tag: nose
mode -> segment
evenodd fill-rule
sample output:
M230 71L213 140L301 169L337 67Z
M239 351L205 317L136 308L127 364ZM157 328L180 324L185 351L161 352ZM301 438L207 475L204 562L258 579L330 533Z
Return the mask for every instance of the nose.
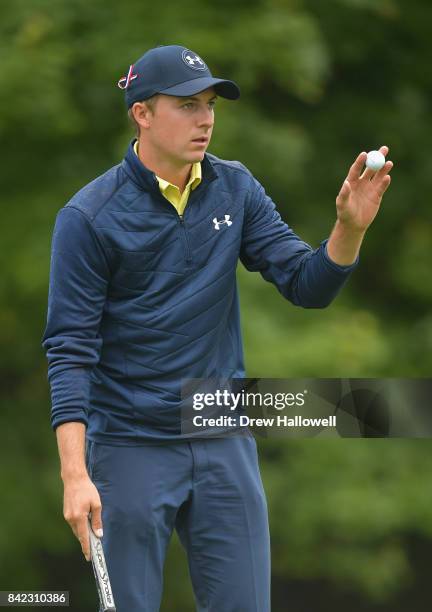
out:
M208 129L209 129L213 126L214 122L214 114L212 109L211 109L206 105L205 104L199 114L198 123L198 127L204 127Z

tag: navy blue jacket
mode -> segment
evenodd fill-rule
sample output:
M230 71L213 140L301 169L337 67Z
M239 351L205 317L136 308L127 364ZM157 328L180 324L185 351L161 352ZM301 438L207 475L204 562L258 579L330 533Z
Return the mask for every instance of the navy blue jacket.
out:
M236 269L239 259L249 271L259 271L266 280L274 283L282 295L293 303L308 308L323 308L332 301L355 266L338 266L327 256L325 240L316 251L303 241L285 224L261 185L242 164L206 154L202 164L202 182L191 194L182 219L161 193L155 174L144 166L134 152L132 142L123 161L84 187L58 213L53 234L47 324L42 342L47 354L52 400L52 428L69 421L80 421L87 425L87 436L93 441L121 445L182 438L179 421L180 387L183 378L245 377L236 280Z

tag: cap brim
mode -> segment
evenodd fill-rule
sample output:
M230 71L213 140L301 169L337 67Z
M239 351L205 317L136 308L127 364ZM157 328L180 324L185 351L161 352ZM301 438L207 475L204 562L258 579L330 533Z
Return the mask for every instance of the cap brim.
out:
M240 89L234 81L227 80L210 77L200 77L174 86L160 91L158 92L162 94L183 97L194 95L211 87L214 87L216 94L224 98L234 100L240 98Z

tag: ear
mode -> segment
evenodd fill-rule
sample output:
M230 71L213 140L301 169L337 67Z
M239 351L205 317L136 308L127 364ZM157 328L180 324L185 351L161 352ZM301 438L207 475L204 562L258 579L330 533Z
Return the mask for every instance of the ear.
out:
M137 102L133 104L132 109L132 113L135 120L140 126L143 129L148 129L151 125L153 117L153 113L149 106L145 102Z

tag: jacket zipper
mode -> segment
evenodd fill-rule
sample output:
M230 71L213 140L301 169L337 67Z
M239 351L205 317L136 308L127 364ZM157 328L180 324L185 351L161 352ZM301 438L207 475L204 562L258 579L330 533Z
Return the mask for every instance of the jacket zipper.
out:
M192 262L191 251L189 241L187 234L187 232L184 221L183 215L178 214L179 222L183 238L184 246L185 244L185 248L186 258L185 256L186 263L190 263Z
M171 203L164 197L158 189L157 192L160 199L164 204L169 206L172 211L177 217L179 221L179 224L185 251L185 260L186 264L190 264L192 260L190 245L187 231L185 225L184 219L184 215L179 214L175 209ZM187 206L184 211L185 213L193 199L194 191L189 197ZM200 185L203 187L207 187L207 182Z

